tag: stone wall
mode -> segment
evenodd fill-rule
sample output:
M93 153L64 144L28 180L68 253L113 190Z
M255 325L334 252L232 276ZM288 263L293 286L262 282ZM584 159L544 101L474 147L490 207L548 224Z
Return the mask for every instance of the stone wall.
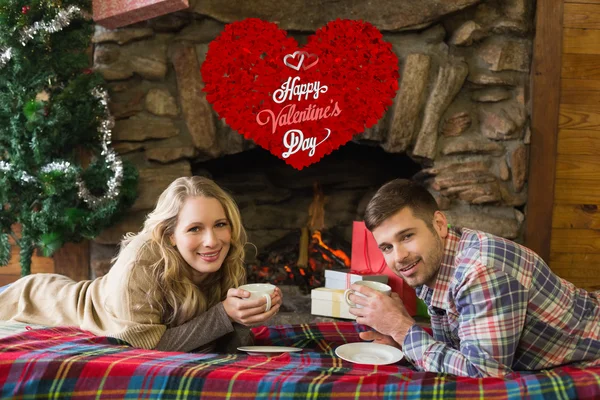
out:
M109 82L111 109L117 121L112 142L119 153L136 164L140 172L140 197L124 221L101 234L93 244L92 259L95 277L107 269L116 244L125 232L137 231L162 190L176 177L194 174L208 174L235 194L253 242L260 248L284 235L287 230L299 228L306 219L313 181L322 181L329 200L326 212L330 226L342 226L348 238L352 220L359 219L366 199L384 178L398 176L388 164L379 164L386 154L397 158L386 158L386 163L397 161L399 169L418 173L414 177L428 186L453 223L476 228L519 240L526 205L529 128L529 77L532 45L533 7L532 0L422 0L418 2L406 0L337 1L323 0L288 0L284 5L274 0L193 0L189 9L113 31L97 26L94 38L94 67ZM376 126L352 140L366 150L343 156L340 149L299 173L273 157L276 163L250 172L224 166L239 156L249 166L265 163L263 153L216 116L202 93L203 83L199 70L210 43L228 22L254 17L276 22L302 44L313 31L335 18L363 19L375 25L392 45L400 61L400 87L392 107ZM357 164L366 166L350 174L348 168ZM255 154L263 161L252 161Z

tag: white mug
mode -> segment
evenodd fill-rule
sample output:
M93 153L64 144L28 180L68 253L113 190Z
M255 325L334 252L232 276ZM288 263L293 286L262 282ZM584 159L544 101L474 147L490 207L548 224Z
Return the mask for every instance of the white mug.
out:
M388 285L380 282L372 281L358 281L353 284L365 286L378 291L388 296L391 294L391 287ZM362 308L362 306L354 303L350 301L349 296L350 294L354 294L358 296L367 297L362 294L357 292L352 289L346 289L344 293L344 297L345 301L349 306L357 308Z
M262 297L265 297L267 301L266 306L265 312L269 311L271 307L271 294L273 294L276 287L275 285L262 283L256 283L254 284L249 284L243 285L238 287L238 289L242 289L251 293L250 299L254 299Z

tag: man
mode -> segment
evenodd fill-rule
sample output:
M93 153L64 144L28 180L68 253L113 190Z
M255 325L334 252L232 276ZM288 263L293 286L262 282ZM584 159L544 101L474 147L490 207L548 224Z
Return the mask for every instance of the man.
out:
M575 362L600 359L600 292L589 293L556 276L539 256L532 251L511 241L479 231L449 227L445 216L439 209L435 200L426 189L411 181L398 179L382 186L366 207L365 224L374 236L390 269L416 289L418 295L427 304L433 332L433 337L416 324L397 295L385 296L365 286L352 285L352 289L366 296L350 295L350 299L364 308L351 308L350 312L357 316L357 322L371 327L376 331L360 333L362 339L402 347L406 358L421 370L473 377L503 376L513 371L533 371Z

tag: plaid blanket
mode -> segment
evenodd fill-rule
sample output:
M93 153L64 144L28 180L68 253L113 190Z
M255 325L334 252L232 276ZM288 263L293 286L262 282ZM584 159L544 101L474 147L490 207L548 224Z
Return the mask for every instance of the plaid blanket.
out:
M4 321L0 321L0 339L6 337L19 333L34 329L38 329L47 328L47 326L29 324L13 322Z
M303 352L282 354L275 356L236 354L197 354L155 351L132 348L125 343L111 338L99 337L75 328L55 328L25 331L0 340L0 397L14 399L56 398L65 399L93 398L104 399L164 398L177 399L201 397L208 399L234 398L321 399L394 398L427 399L467 399L471 398L504 399L513 397L536 399L600 399L600 366L586 367L568 366L535 373L516 373L506 379L492 378L465 378L415 371L403 361L393 365L375 366L352 364L334 356L335 347L344 343L360 341L358 334L364 328L352 322L342 322L254 328L258 345L281 345L303 347Z

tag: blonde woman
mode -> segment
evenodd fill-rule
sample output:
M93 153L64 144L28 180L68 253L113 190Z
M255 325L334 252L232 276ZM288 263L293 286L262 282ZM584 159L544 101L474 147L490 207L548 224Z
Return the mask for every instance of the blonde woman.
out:
M0 293L0 319L50 326L77 326L92 333L122 339L135 347L171 351L211 350L215 344L226 345L217 339L235 339L236 344L247 344L253 340L248 330L240 327L264 323L277 313L282 302L281 293L278 288L272 296L272 308L265 313L266 299L244 299L251 294L238 288L245 281L244 257L245 233L238 208L230 196L211 180L203 177L183 177L176 180L161 194L156 207L148 216L140 233L128 235L122 242L120 252L108 274L94 280L76 282L64 276L55 274L34 274L20 279Z

